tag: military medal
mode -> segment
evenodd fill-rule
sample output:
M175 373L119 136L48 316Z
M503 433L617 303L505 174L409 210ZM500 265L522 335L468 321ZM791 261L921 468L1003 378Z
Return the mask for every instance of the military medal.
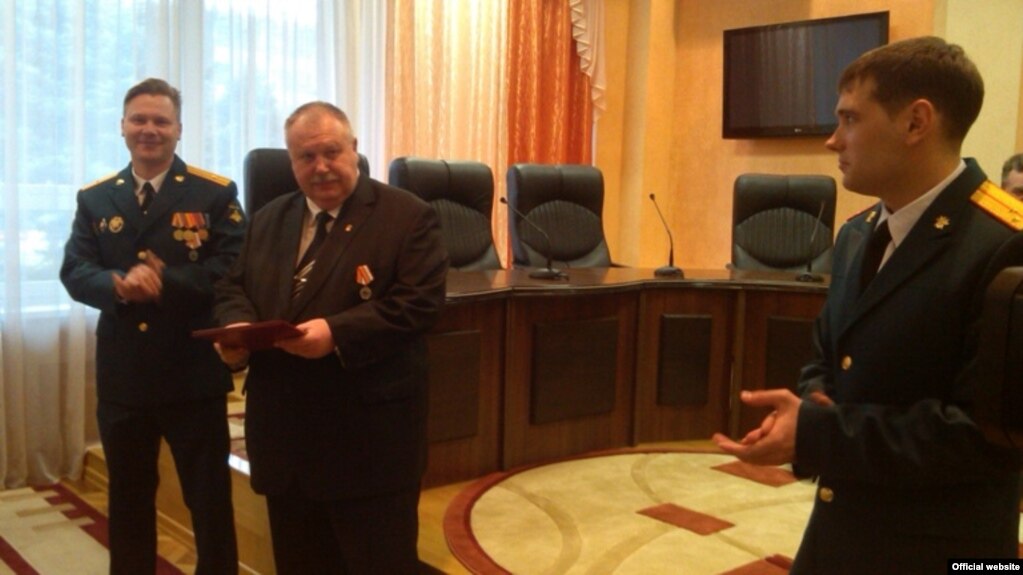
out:
M356 282L363 287L359 291L360 298L367 302L372 296L372 291L369 285L373 280L373 276L368 266L364 264L358 266L356 270Z
M198 252L194 249L189 252L188 256L190 261L196 262L198 260L199 256Z
M208 223L208 215L204 213L190 212L176 212L172 215L171 223L174 228L173 237L176 241L181 241L196 254L196 258L190 258L193 262L198 257L196 251L209 236Z

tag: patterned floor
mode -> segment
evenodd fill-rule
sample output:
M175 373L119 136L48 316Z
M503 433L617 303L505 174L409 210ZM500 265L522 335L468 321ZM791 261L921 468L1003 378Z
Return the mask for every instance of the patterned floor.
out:
M732 457L714 453L657 452L641 453L631 452L576 459L488 476L463 491L449 507L444 533L455 555L470 571L484 573L637 574L676 573L718 573L751 574L785 573L797 549L815 495L813 485L797 481L783 468L758 468L736 462Z
M0 574L35 575L103 575L109 572L109 560L106 544L107 539L106 518L99 508L87 502L65 484L47 487L15 489L0 492ZM157 571L158 575L178 575L194 571L194 560L189 560L188 553L179 556L180 546L162 537L159 545L162 556L177 556L181 561L181 569L162 557ZM101 496L102 501L105 507L105 496Z

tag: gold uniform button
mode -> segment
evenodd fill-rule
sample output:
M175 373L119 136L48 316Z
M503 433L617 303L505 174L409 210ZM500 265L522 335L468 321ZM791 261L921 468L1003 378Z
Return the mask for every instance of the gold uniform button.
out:
M832 502L834 498L834 493L832 489L825 487L821 487L818 493L820 500L826 503Z
M138 252L137 256L139 260L145 260L147 257L146 251L143 250Z
M144 332L148 331L148 325L146 322L142 322L138 324L138 329L140 332Z
M851 357L847 355L842 358L841 363L841 368L844 370L849 370L852 366L853 361Z

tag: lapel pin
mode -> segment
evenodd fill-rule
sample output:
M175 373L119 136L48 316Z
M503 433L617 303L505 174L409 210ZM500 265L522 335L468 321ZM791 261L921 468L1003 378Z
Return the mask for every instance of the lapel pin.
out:
M185 179L183 175L176 175L174 178L176 182L180 183L184 181Z
M934 223L934 227L939 230L942 230L950 224L950 221L948 217L942 215L937 217Z
M119 186L124 184L125 180L121 178L118 178L115 183L115 185Z
M877 215L877 211L872 211L867 215L866 219L866 223L873 223L874 220Z
M349 223L345 225L344 230L346 232L351 232L353 228L352 224Z

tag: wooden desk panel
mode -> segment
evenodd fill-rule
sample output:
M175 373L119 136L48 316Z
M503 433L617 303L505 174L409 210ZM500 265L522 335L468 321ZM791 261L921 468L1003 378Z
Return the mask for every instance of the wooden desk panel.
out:
M583 452L627 445L630 440L637 300L636 291L606 294L576 293L571 292L511 298L508 305L508 333L505 375L503 463L506 468L553 459ZM558 405L536 405L534 394L539 394ZM539 351L541 345L565 352L556 354Z
M464 303L449 303L439 323L427 338L430 356L430 387L428 433L430 444L424 486L429 487L481 476L500 469L499 450L505 343L505 302L502 298Z
M674 286L667 288L649 288L642 292L637 340L637 359L634 420L635 430L633 439L634 443L692 439L708 439L714 432L728 429L731 370L731 353L734 337L736 290L696 288ZM676 329L669 328L674 322Z
M813 325L827 294L821 290L807 291L755 290L743 290L738 312L741 317L736 345L735 388L733 395L737 398L739 391L775 388L787 388L794 391L801 369L813 356L812 341ZM752 408L735 401L736 409L732 424L733 435L741 435L759 424L768 412L768 408Z
M570 269L567 281L529 279L527 269L450 273L448 279L448 308L429 338L431 367L430 460L425 484L436 485L477 477L491 471L639 442L705 438L716 431L736 431L759 423L760 415L738 405L739 390L792 385L809 350L809 326L824 301L825 284L799 284L786 274L719 270L687 272L686 279L658 279L646 268Z

